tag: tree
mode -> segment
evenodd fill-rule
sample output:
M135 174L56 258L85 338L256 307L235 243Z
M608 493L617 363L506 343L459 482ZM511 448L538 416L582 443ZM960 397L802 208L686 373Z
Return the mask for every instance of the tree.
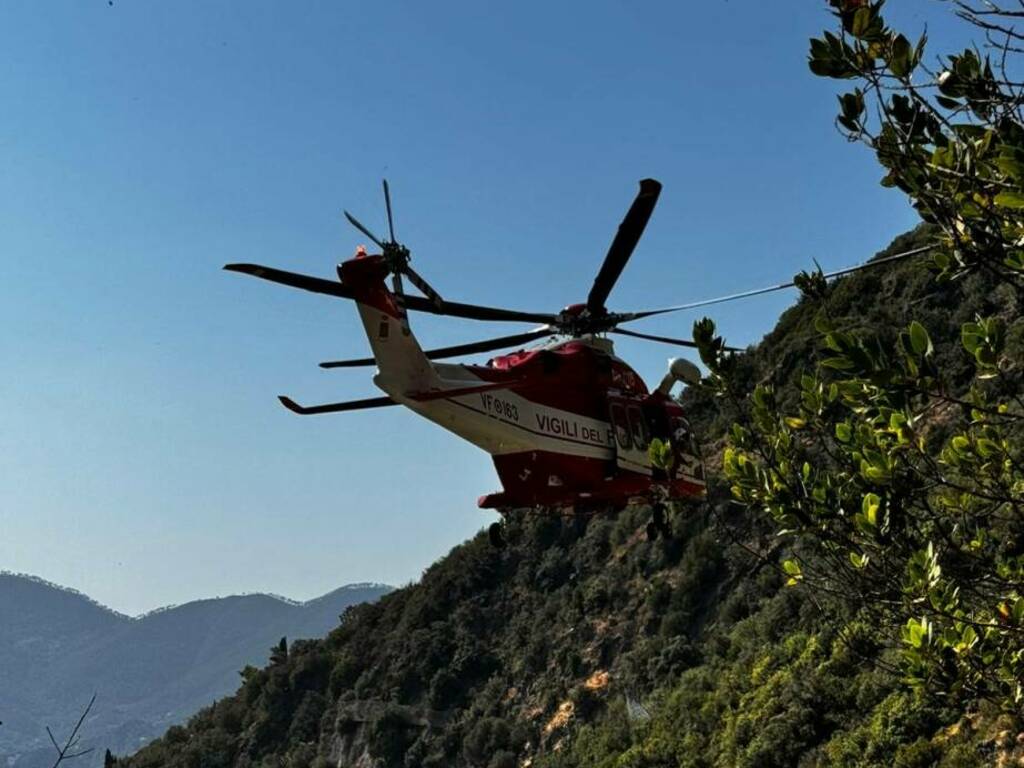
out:
M96 694L93 695L63 744L59 743L48 725L45 730L56 753L56 758L52 768L56 768L66 761L70 761L91 754L94 748L81 748L81 730L92 709L96 699Z
M270 663L272 666L286 663L289 656L288 646L286 637L282 637L277 645L271 647Z
M883 2L860 0L829 0L838 24L837 29L811 41L809 66L816 75L859 83L852 91L839 96L838 128L851 140L869 145L886 171L881 184L905 191L924 220L940 226L947 247L936 252L935 259L941 278L949 278L982 268L1021 287L1024 283L1024 196L1020 187L1024 178L1024 82L1013 79L1024 36L1014 25L1023 18L1020 10L1010 10L986 0L979 7L957 0L952 3L959 17L985 38L981 48L968 46L962 52L936 58L930 65L926 55L927 37L923 32L914 44L903 34L888 27L882 15Z
M896 333L852 334L838 327L829 315L828 290L820 273L797 276L804 295L821 302L817 325L824 348L818 366L801 376L799 405L783 413L769 384L742 392L737 368L709 319L695 323L694 332L715 394L733 401L744 415L733 428L723 462L733 498L790 541L792 556L781 564L791 586L806 585L820 601L838 600L871 623L880 639L897 648L905 681L964 703L984 697L1016 711L1024 709L1024 403L1021 301L1024 290L1024 89L1012 77L1024 37L1012 24L1024 15L987 2L981 8L955 1L956 14L984 38L983 44L926 64L926 35L914 43L885 24L881 2L830 0L838 28L811 42L809 66L816 75L858 82L853 90L840 96L839 129L849 138L870 145L886 172L881 184L901 189L938 234L933 267L939 281L980 273L1005 297L1003 310L962 325L959 340L939 339L939 344L958 344L974 368L969 382L935 364L936 346L924 325L915 321Z

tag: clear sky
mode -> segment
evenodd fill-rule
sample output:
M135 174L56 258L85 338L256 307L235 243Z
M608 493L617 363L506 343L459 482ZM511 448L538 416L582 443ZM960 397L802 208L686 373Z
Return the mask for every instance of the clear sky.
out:
M476 508L475 497L498 488L488 456L401 409L301 419L277 405L279 392L309 403L376 395L367 371L322 371L317 361L368 353L355 310L350 304L220 271L226 262L251 261L328 277L363 239L339 217L344 206L383 232L380 178L391 180L399 238L412 248L415 265L447 298L550 312L584 298L614 232L644 176L664 182L660 205L608 305L623 310L672 304L785 280L817 258L826 270L862 261L916 221L901 194L878 186L879 171L867 150L844 142L833 127L836 88L806 70L807 39L829 24L824 2L442 2L36 2L5 2L0 28L0 568L41 575L130 613L205 596L267 590L304 600L351 581L409 582L434 559L494 519ZM758 341L794 296L780 294L716 308L711 313L733 343ZM527 328L416 316L413 328L427 347L468 341ZM624 340L616 348L649 382L662 376L671 348ZM919 0L897 8L909 29L942 32L943 5ZM687 335L694 317L682 313L634 325L638 331Z

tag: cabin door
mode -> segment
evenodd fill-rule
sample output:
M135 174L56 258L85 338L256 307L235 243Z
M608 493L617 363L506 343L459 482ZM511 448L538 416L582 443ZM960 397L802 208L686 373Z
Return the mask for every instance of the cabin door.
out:
M639 400L622 397L609 397L610 418L615 436L616 459L618 468L647 475L652 474L648 451L650 440L649 430L642 411Z

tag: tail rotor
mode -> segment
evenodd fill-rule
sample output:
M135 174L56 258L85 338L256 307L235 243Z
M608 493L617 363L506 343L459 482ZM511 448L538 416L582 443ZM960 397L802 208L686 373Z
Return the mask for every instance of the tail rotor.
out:
M382 181L389 232L389 241L382 241L352 215L348 211L344 211L345 216L352 225L380 247L391 271L393 291L399 301L403 301L405 296L403 288L402 275L408 277L410 282L440 311L444 308L445 302L438 292L410 266L411 255L409 249L397 241L395 236L391 198L388 182L386 178Z

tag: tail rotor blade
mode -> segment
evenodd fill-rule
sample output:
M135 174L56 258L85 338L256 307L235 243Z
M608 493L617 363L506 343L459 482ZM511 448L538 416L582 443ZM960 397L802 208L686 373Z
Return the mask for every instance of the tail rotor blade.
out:
M384 243L371 232L351 214L345 209L344 214L348 221L357 229L365 235L379 247L382 249L385 247Z
M417 289L418 289L433 303L440 308L444 306L444 302L441 296L417 273L407 263L403 266L402 270Z
M387 180L383 178L383 189L385 198L386 210L388 222L390 239L392 243L396 243L393 221L391 200L390 196L389 187Z

